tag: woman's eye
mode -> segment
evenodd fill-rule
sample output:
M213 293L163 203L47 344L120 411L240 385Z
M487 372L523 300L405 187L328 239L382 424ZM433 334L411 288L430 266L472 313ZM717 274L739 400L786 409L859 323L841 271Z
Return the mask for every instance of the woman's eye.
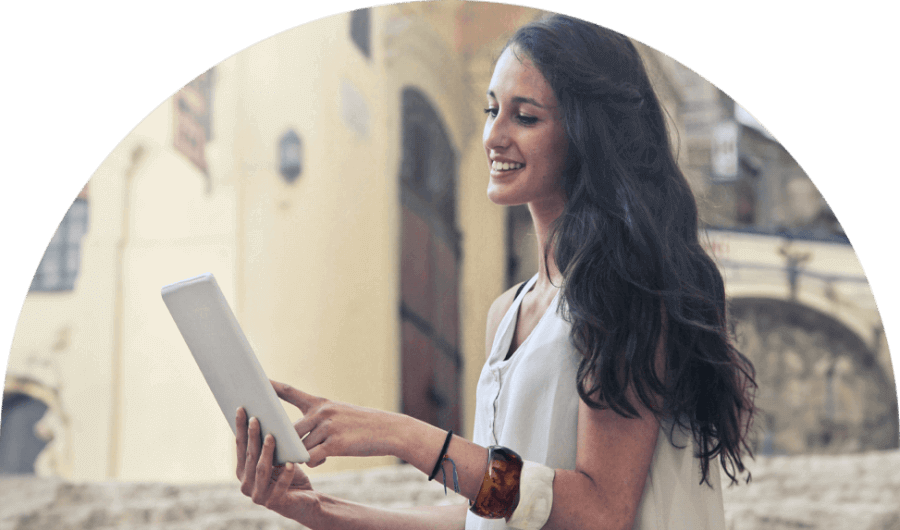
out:
M519 114L515 119L520 123L524 125L530 125L535 124L538 120L538 118L531 116ZM491 115L492 119L497 117L499 109L495 107L489 107L484 109L485 114Z

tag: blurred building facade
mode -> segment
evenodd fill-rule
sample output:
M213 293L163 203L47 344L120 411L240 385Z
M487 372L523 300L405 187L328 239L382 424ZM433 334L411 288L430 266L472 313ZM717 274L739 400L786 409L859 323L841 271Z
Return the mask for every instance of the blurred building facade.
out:
M750 113L694 72L674 61L666 63L676 84L681 87L686 158L682 163L698 198L701 222L706 229L705 242L724 273L732 320L739 348L755 363L759 388L756 451L760 454L844 453L897 447L900 430L892 366L882 324L864 272L839 222L809 177L789 153Z
M90 194L83 199L84 225L73 241L71 282L51 290L35 287L29 292L15 336L4 394L9 410L22 399L31 403L32 416L47 408L37 428L49 441L36 459L36 472L80 480L222 481L233 477L233 438L160 298L161 286L204 272L214 273L268 374L315 394L366 406L406 412L466 434L472 423L474 386L484 358L484 324L491 301L505 289L505 210L486 200L486 163L481 145L484 93L495 55L509 33L539 13L524 8L463 2L429 2L361 10L316 21L261 42L214 67L157 108L120 144L90 180ZM394 463L393 459L340 460L323 465L322 471Z
M471 436L476 381L484 360L484 325L490 303L502 290L535 272L537 256L527 212L495 206L485 198L486 166L481 140L484 95L494 59L509 33L541 13L516 6L451 1L404 4L362 10L316 21L261 42L204 73L151 113L109 156L68 214L36 276L17 327L5 383L0 462L26 462L0 470L56 475L75 480L223 481L233 478L233 438L160 298L160 286L205 272L214 272L269 376L333 399L409 414ZM707 239L724 270L744 350L758 363L761 405L767 410L758 446L768 452L843 451L896 446L897 414L889 357L872 297L853 251L839 233L820 234L837 226L806 175L764 130L736 121L733 104L713 87L665 55L640 46L671 119L673 140L680 143L680 161L700 201L702 218L714 229ZM319 472L395 463L392 458L330 460ZM714 135L720 123L733 121L734 141ZM820 230L815 238L784 234L785 227ZM718 156L727 171L729 147L738 156L731 173L713 168ZM784 378L786 364L800 376Z

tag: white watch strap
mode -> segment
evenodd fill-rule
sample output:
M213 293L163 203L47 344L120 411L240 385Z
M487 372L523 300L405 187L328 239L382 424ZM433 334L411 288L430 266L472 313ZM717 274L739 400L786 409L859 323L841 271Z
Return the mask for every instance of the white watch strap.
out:
M540 530L546 523L549 517L552 506L553 492L553 483L555 475L555 470L544 465L528 461L524 461L520 477L520 492L518 506L507 523L508 527L523 530Z

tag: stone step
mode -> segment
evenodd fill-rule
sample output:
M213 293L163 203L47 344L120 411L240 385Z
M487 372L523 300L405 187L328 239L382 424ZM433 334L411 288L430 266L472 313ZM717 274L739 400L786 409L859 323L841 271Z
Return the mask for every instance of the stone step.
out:
M224 484L197 484L129 483L125 482L71 483L58 478L0 476L0 530L299 530L302 526L254 504L239 492L237 481ZM759 458L752 463L753 482L725 488L724 495L728 530L809 529L900 530L900 451L882 451L853 455L829 455ZM446 496L440 483L427 481L424 475L410 466L402 465L370 470L314 477L316 490L348 500L374 506L396 508L424 505L464 503L464 499L452 493Z
M53 528L58 530L107 529L147 530L154 529L204 529L208 530L251 529L267 530L304 528L297 524L254 504L239 492L238 483L175 485L170 484L109 482L73 484L57 478L3 477L0 482L0 530L32 530ZM445 498L442 486L435 482L429 483L421 473L409 466L393 466L387 468L317 477L315 483L318 490L341 498L370 505L392 508L465 502L451 491Z

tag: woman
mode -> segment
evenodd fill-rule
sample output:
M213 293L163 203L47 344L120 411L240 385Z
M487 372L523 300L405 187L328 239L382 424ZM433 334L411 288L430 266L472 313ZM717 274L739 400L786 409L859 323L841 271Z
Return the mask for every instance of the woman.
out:
M271 462L275 442L269 436L261 444L258 423L238 410L238 474L243 492L257 502L313 528L439 528L454 529L521 528L724 528L719 463L733 483L744 470L742 456L752 415L753 368L728 340L722 277L698 243L697 211L692 194L672 155L663 115L636 49L625 37L595 25L558 15L520 28L499 57L488 89L484 143L489 165L488 198L500 205L528 204L543 255L537 276L500 296L489 309L487 337L488 358L478 384L474 442L408 417L331 402L273 382L279 396L303 410L304 416L295 426L316 466L330 456L394 455L431 475L458 482L458 491L475 504L469 513L461 505L400 512L367 508L315 493L298 466L287 464L276 480Z

